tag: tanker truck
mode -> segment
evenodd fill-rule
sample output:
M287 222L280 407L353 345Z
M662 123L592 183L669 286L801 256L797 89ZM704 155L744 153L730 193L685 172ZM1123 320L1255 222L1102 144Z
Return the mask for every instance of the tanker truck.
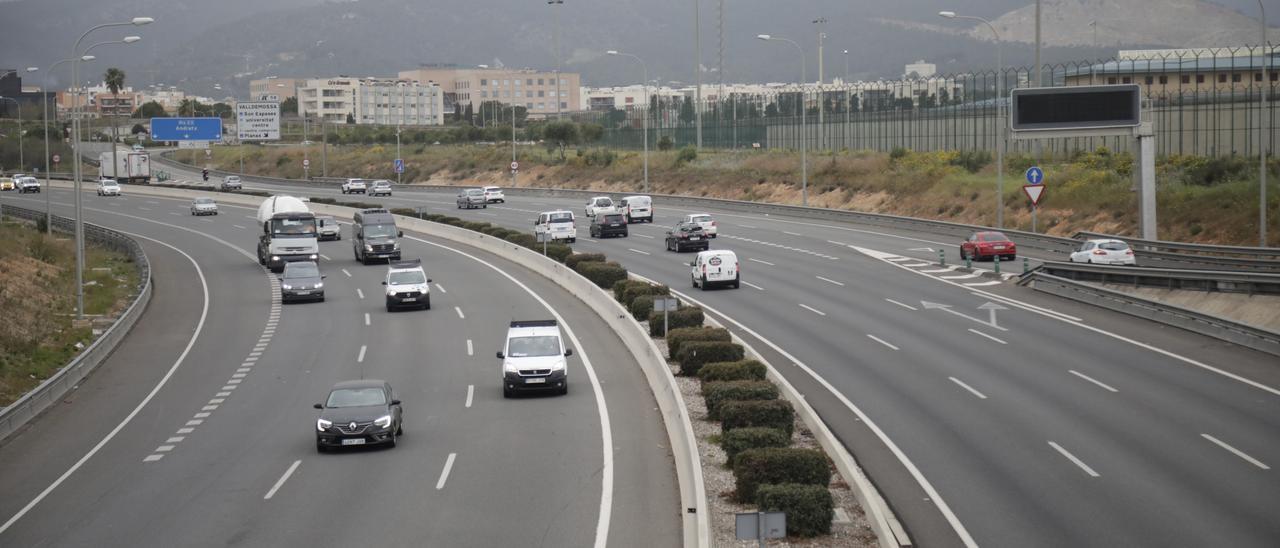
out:
M317 237L316 219L303 200L289 196L270 196L259 206L258 220L263 230L257 246L257 252L259 263L266 266L273 272L283 271L285 263L297 261L317 261L319 251Z

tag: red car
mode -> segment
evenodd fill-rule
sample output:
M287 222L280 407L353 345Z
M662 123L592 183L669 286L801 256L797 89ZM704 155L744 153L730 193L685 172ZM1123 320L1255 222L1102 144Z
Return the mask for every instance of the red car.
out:
M986 231L972 233L960 246L961 259L969 259L980 260L985 258L993 260L997 256L1006 261L1016 259L1016 244L1010 240L1003 233L992 231Z

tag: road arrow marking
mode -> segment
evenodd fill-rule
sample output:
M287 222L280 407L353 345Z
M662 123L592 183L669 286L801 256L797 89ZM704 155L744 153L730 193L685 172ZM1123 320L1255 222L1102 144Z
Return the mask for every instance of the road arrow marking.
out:
M921 301L921 305L926 309L938 309L957 316L968 319L972 321L998 329L1002 331L1007 331L1007 329L999 326L992 322L987 322L969 315L952 310L951 305L936 303L925 301ZM994 316L994 311L991 312Z
M1007 308L998 304L989 301L978 307L979 310L985 310L989 311L989 324L994 327L999 327L997 323L997 317L996 310L1007 310Z

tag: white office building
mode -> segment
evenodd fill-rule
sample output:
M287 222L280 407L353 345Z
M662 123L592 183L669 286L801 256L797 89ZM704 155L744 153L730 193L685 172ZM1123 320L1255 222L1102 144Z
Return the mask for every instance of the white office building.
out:
M424 83L408 79L338 77L307 80L298 90L300 115L315 118L323 118L326 123L341 124L347 123L415 126L428 125L442 125L444 121L444 97L440 86L430 82Z

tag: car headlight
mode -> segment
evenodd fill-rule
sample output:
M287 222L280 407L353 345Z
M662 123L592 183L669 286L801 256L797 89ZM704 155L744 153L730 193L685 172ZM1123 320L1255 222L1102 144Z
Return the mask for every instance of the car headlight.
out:
M370 244L365 244L364 246L365 250L369 252L373 251L373 246Z
M273 255L271 257L272 262L273 261L277 261L279 260L279 256Z
M324 286L323 282L317 282L314 287L314 288L319 289L323 288Z
M312 254L308 256L310 260L316 260L318 259L318 255L316 254Z
M400 244L398 241L393 243L393 249L395 250L399 250L400 248Z
M292 288L292 286L288 284L282 284L282 289L287 290L291 290Z
M517 373L518 370L513 363L508 362L504 362L503 366L504 372L509 373Z
M375 425L381 428L389 428L391 425L392 417L389 415L385 415L380 417L374 421Z
M557 371L564 370L566 366L565 360L560 360L553 364L551 368L553 371Z
M316 425L317 431L323 432L332 426L332 422L328 420L324 419L317 419Z

